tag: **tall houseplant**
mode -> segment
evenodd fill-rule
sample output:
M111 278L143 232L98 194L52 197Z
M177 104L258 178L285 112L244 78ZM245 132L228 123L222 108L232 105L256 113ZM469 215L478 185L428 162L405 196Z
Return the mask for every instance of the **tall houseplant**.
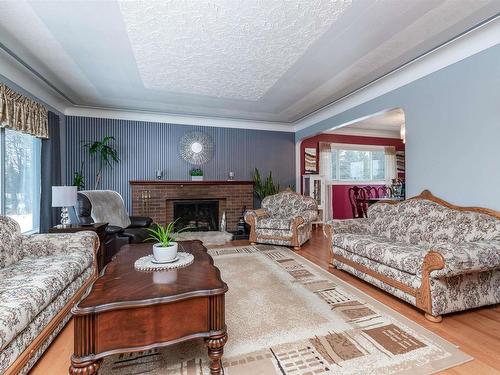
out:
M256 167L253 174L254 186L254 193L261 202L266 196L273 195L278 193L280 189L280 185L275 183L272 176L272 172L270 170L269 174L265 180L262 180L259 170Z
M116 163L120 161L117 151L110 143L116 139L111 136L106 136L100 141L96 141L92 143L88 143L83 146L89 149L90 156L98 156L99 160L99 167L98 171L96 175L95 185L94 189L97 189L101 181L102 173L103 168L107 165L111 168L114 161Z

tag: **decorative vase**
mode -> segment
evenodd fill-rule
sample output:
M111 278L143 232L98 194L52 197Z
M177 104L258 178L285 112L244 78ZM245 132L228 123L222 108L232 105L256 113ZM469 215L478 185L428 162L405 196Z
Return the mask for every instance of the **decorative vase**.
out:
M227 222L226 215L226 211L224 211L222 215L222 217L220 225L220 230L221 232L225 232L226 230Z
M194 181L203 181L203 176L191 176L191 180Z
M153 245L153 253L154 259L158 262L167 262L171 261L176 258L178 249L178 244L175 242L171 242L171 245L167 247L162 246L159 242Z

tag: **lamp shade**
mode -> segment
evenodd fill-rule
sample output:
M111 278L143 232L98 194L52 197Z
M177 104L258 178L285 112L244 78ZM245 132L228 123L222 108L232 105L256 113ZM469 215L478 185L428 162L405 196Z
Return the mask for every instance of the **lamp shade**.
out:
M77 202L77 186L52 186L52 207L69 207L74 206Z

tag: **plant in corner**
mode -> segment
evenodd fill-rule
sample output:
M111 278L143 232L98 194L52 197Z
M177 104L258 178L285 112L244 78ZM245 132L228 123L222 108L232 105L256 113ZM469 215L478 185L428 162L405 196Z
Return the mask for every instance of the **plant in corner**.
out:
M279 184L275 184L272 177L272 172L270 171L268 176L263 182L259 171L256 167L253 174L254 186L254 193L261 201L267 196L276 194L279 192L280 188Z
M172 262L177 256L178 245L175 241L174 233L175 225L179 219L176 220L164 226L157 224L152 228L146 228L150 232L148 237L144 241L158 241L153 246L153 255L156 261L161 263L164 262ZM193 227L189 226L176 231L177 234Z
M91 156L98 155L99 159L99 166L98 171L96 175L95 185L94 189L97 189L100 183L102 175L102 170L106 165L112 168L112 162L116 163L120 161L117 151L110 143L116 139L111 136L106 136L100 141L96 141L92 143L86 143L84 147L88 148Z
M202 181L203 179L203 170L199 168L193 168L192 170L191 168L190 174L192 181Z
M82 161L80 170L74 172L73 181L73 186L77 186L77 190L83 190L84 188L85 182L83 174L83 167L84 163Z

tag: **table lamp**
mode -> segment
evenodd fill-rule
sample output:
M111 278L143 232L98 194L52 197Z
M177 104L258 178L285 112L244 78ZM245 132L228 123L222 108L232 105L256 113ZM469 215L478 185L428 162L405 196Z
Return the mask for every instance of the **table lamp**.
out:
M77 186L52 186L52 207L61 207L61 227L68 227L71 223L68 212L68 207L76 206L77 200Z

